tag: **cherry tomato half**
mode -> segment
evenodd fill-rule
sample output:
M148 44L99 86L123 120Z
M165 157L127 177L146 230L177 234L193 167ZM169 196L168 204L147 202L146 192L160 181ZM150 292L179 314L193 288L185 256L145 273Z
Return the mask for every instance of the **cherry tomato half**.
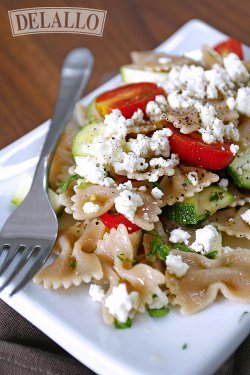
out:
M242 44L237 40L232 38L218 44L213 49L223 57L227 56L230 52L232 52L238 55L241 60L243 60L243 53Z
M140 227L130 221L123 215L119 213L112 213L109 211L100 216L100 217L104 225L110 229L115 228L116 230L119 224L124 224L126 227L128 231L128 233L132 233L141 229Z
M128 84L106 92L98 96L96 100L96 107L98 111L103 117L108 114L114 109L119 109L122 113L125 118L130 118L136 110L140 108L145 113L146 106L148 102L154 100L157 95L165 95L163 89L158 87L155 83L145 82L136 83Z
M172 152L178 154L181 160L185 161L193 165L207 169L218 170L222 169L228 166L234 158L234 156L230 149L231 142L226 142L222 143L218 142L211 144L207 144L202 140L201 136L198 132L194 132L189 134L183 134L170 123L167 123L167 127L172 130L173 134L169 139L170 146Z

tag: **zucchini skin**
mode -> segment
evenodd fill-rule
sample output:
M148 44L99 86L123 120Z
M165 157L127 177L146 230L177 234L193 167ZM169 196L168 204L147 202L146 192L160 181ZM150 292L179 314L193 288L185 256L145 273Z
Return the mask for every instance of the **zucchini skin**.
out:
M227 167L226 171L227 173L232 179L235 185L241 188L246 189L250 189L250 149L247 149L246 151L238 155L231 164ZM245 168L243 167L247 164L249 164L249 167Z

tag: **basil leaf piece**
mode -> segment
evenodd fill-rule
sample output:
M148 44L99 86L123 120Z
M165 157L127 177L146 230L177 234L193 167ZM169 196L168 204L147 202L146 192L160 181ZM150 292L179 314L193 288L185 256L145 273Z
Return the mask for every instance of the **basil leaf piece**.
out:
M158 255L161 260L165 260L167 256L170 252L170 248L166 245L163 243L162 239L156 238L156 239L149 242L150 247L150 251L147 255L148 260L152 262L153 260L154 262L155 255L158 254Z
M162 317L169 313L170 311L170 309L166 307L162 307L161 309L152 309L148 308L147 310L149 315L152 317Z
M60 185L60 192L63 193L67 190L68 187L73 181L81 178L81 176L77 174L70 176L65 182Z
M210 201L219 201L220 198L218 193L216 192L212 194L210 198Z
M70 267L74 270L75 269L77 265L77 261L75 257L72 257L70 261Z
M151 186L152 184L153 188L157 188L162 191L162 189L159 183L157 182L151 182Z
M205 256L209 259L215 259L218 254L218 252L219 251L216 250L208 252Z
M121 322L116 319L114 321L114 325L116 329L123 329L130 328L132 325L132 319L128 318L126 322L124 323L125 322Z
M188 252L193 252L193 250L187 246L184 245L180 243L175 243L171 246L173 246L173 248L181 251Z

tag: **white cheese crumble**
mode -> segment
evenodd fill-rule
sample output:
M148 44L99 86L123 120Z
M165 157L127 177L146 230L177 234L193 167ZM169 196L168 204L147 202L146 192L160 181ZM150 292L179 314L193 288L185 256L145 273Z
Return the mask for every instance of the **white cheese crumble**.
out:
M95 213L99 211L100 207L100 205L96 203L90 202L86 202L85 204L84 202L83 209L84 213Z
M126 183L120 184L118 185L117 189L120 191L124 190L128 190L132 191L133 189L132 182L129 180L125 182Z
M242 87L244 88L240 88L237 93L236 102L237 109L240 113L249 117L250 117L250 87Z
M155 199L161 199L163 197L164 193L158 188L156 187L152 189L151 194Z
M170 254L166 257L166 261L167 269L170 274L174 274L176 277L180 278L184 276L189 268L189 265L182 261L182 257L180 255L176 255Z
M230 150L234 156L236 155L239 149L239 146L234 144L231 144L230 146Z
M138 207L142 206L143 202L139 194L136 193L129 190L123 190L119 195L119 196L115 198L115 207L117 211L117 212L121 213L128 219L132 222L133 222L134 217Z
M165 57L159 57L158 62L161 64L166 64L172 61L170 60L172 59Z
M190 237L191 237L189 233L186 231L180 228L179 228L172 230L170 233L169 241L173 243L183 243L183 242L187 245L188 245Z
M129 317L132 311L138 309L139 303L139 293L135 291L128 293L127 289L126 284L122 283L117 286L113 287L112 292L105 300L105 304L110 314L114 316L119 322L125 323Z
M250 209L249 209L246 211L242 214L241 213L241 218L248 224L250 225Z
M81 156L75 158L76 164L75 173L78 174L85 179L85 180L94 184L98 184L106 186L111 186L114 184L114 180L112 178L108 177L107 178L107 173L105 170L104 166L99 164L95 158L91 156Z
M158 121L162 118L162 114L166 112L167 106L167 101L164 95L158 95L154 98L156 99L153 101L148 102L146 106L146 113L148 117L149 117L151 121Z
M102 302L105 292L103 288L99 285L95 284L91 284L89 290L89 294L93 301L96 302Z
M223 60L224 65L227 72L231 80L236 83L245 83L249 78L249 74L245 66L238 56L234 53L229 53Z
M221 235L214 226L209 224L200 229L196 230L196 237L195 242L192 243L190 247L195 251L204 255L214 250L221 251L222 243L222 239Z
M229 180L225 178L221 178L218 184L218 186L219 186L224 189L227 190L229 184Z
M168 298L165 292L160 290L159 290L156 296L155 294L153 297L152 303L148 304L148 307L151 309L160 309L168 305Z
M190 182L193 186L197 186L199 182L198 175L196 171L192 171L188 173L187 177Z

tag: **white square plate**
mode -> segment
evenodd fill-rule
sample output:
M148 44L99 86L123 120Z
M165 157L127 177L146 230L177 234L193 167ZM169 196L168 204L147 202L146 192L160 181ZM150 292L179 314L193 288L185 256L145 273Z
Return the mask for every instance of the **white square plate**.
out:
M101 375L150 375L184 375L188 374L197 375L210 375L223 363L245 338L249 332L249 313L240 319L243 312L249 310L249 305L238 304L221 299L205 310L189 317L182 317L178 311L172 310L168 316L159 319L151 318L145 314L136 318L131 329L123 330L117 330L104 324L102 320L100 304L92 302L88 295L88 286L73 287L68 290L51 291L30 283L25 289L10 299L6 291L0 295L3 300L80 361ZM1 226L13 208L10 202L15 186L23 173L32 173L48 126L47 122L4 149L0 153L0 195L1 199L0 222ZM205 42L212 45L224 39L225 35L202 22L198 20L192 20L186 24L157 49L174 53L183 53L197 49ZM87 103L100 92L119 84L121 78L117 76L89 95L82 102ZM182 347L186 343L188 348L184 351Z

